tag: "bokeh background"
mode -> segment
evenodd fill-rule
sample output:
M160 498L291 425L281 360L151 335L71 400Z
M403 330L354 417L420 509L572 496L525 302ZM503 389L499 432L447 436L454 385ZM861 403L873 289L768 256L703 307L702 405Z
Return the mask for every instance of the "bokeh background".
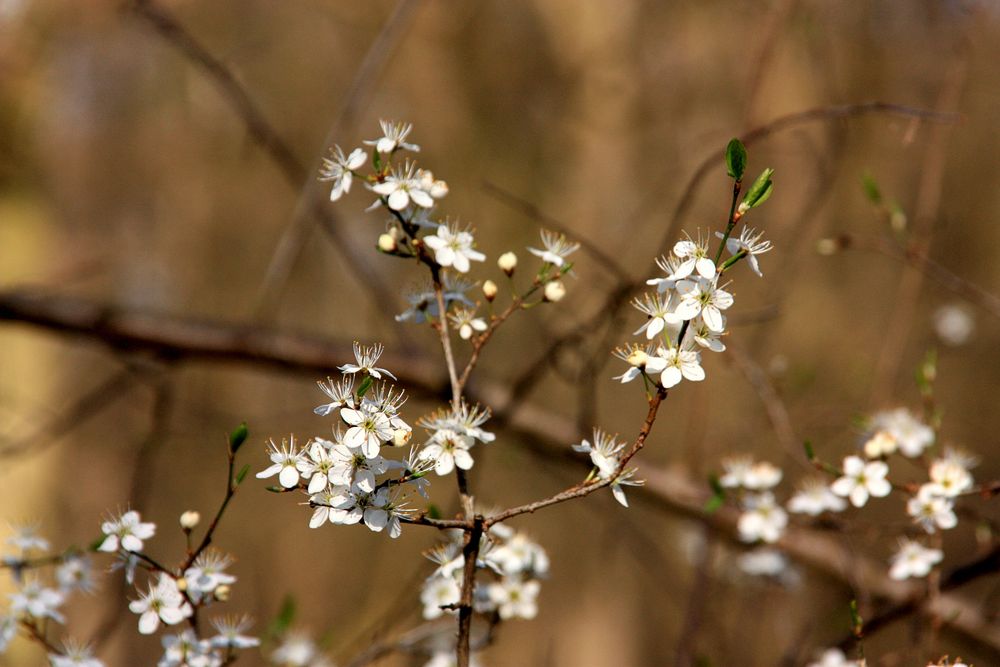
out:
M105 315L156 316L149 336L171 333L167 322L196 320L330 342L329 372L350 340L378 340L423 384L405 410L412 421L438 404L426 388L444 387L432 332L385 316L406 307L401 295L422 277L415 266L373 251L384 222L361 187L333 206L313 174L331 142L350 147L377 136L380 117L413 122L420 162L452 186L441 211L475 226L480 247L491 258L472 277L499 280L495 257L534 244L548 217L601 250L633 281L654 275L653 258L664 241L723 226L730 191L719 153L731 136L747 136L751 171L775 167L775 195L752 219L775 243L760 281L742 266L736 274L730 353L707 359L708 380L673 391L639 464L654 484L624 511L605 492L515 522L546 547L553 563L536 620L507 622L482 658L486 665L797 665L846 635L852 596L872 615L886 602L856 576L860 564L796 557L781 582L742 575L731 523L701 520L707 477L730 452L748 451L785 467L784 496L804 473L801 440L832 462L859 446L858 418L878 409L921 405L913 374L929 349L938 350L937 404L943 413L942 440L979 453L978 480L1000 478L997 456L1000 316L1000 193L998 189L1000 16L995 2L774 0L683 3L595 0L479 1L163 0L157 3L0 0L0 515L11 522L37 522L56 546L90 543L105 512L130 504L160 526L150 550L170 562L184 550L176 517L189 508L210 515L224 491L224 434L244 419L252 432L241 459L262 470L266 438L327 434L329 421L313 415L323 368L157 354L127 341L109 347L98 315L77 334L25 323L24 300L57 318L96 303ZM492 342L470 389L503 412L512 383L534 366L542 371L514 410L506 410L495 443L477 450L472 487L483 506L507 506L548 495L586 475L585 463L560 456L595 424L630 438L646 411L638 386L618 386L609 351L642 322L629 308L610 324L599 316L621 277L582 249L564 302L515 317ZM298 603L295 627L310 631L339 662L420 622L417 584L431 567L419 554L436 541L432 529L408 528L397 542L359 528L308 529L308 510L248 479L217 534L216 545L236 555L237 584L227 611L252 613L262 632L288 595ZM71 635L98 641L108 665L149 665L160 655L158 638L139 638L113 575L103 575L101 592L69 607ZM902 500L894 497L848 529L813 525L806 528L868 562L884 565L906 523ZM924 664L929 635L918 613L872 636L865 646L873 664ZM996 544L988 526L1000 517L995 501L963 500L977 517L945 537L946 567L960 566ZM1000 665L1000 632L959 632L946 625L932 650ZM993 573L957 591L989 623L996 610L1000 582ZM0 665L42 665L39 648L16 641ZM966 337L938 327L944 307L973 328ZM873 206L860 184L865 173L878 182L887 205ZM451 483L433 487L436 505L455 507ZM419 656L392 656L384 664L421 664ZM583 334L552 350L550 342L579 329ZM902 478L919 479L919 469L900 467ZM255 112L266 129L245 122Z

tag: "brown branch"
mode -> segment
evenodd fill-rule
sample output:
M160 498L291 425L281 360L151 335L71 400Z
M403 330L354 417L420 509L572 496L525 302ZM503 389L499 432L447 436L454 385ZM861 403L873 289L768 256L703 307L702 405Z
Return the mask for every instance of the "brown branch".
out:
M486 520L487 527L525 513L533 513L543 508L588 495L617 481L631 459L642 449L655 421L660 405L667 395L666 389L658 387L656 392L649 400L647 415L635 439L630 447L621 457L614 473L605 478L589 479L572 486L561 492L544 499L491 514Z
M473 597L477 564L485 523L482 516L474 516L472 528L465 532L465 542L463 546L464 565L458 619L458 632L456 648L457 667L469 667L471 653L470 646L472 616L474 611L473 604Z
M15 290L0 291L0 321L33 325L51 331L85 338L107 346L116 352L126 351L149 354L167 362L190 360L234 361L325 374L354 355L349 343L283 332L260 325L238 324L176 316L103 304L79 298L37 291ZM440 393L436 378L441 374L436 365L410 355L387 355L382 358L402 375L404 380L429 393Z

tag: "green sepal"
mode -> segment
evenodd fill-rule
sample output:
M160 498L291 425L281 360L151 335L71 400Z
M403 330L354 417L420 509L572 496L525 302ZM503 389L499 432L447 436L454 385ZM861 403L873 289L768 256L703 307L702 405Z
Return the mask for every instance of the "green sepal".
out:
M727 145L725 158L727 167L727 172L730 177L738 181L741 180L744 174L747 162L747 152L745 147L741 141L737 138L733 138Z
M250 468L249 464L243 466L239 471L235 477L235 484L240 485L244 480Z
M91 552L96 552L106 539L107 539L108 535L102 535L94 540L88 545L87 550Z
M870 172L866 172L861 176L862 186L866 196L874 205L881 205L882 201L882 195L879 187Z
M372 387L374 381L371 375L365 375L357 391L357 396L359 399L363 397L368 390Z
M433 519L440 519L442 516L440 509L433 503L428 505L426 512L426 517Z
M248 437L249 432L246 422L242 422L239 426L230 433L229 438L229 445L231 453L235 454L244 443Z
M708 477L708 483L712 491L712 496L706 502L702 510L709 515L719 510L724 505L726 498L726 492L724 488L716 475L713 474Z
M773 185L771 177L774 171L772 168L766 168L749 188L741 205L741 210L747 210L760 205L770 197L773 189Z
M807 458L811 463L816 460L815 452L811 442L807 440L802 444Z
M295 617L297 609L295 598L291 595L286 595L283 601L278 613L272 621L268 628L267 633L271 638L278 638L285 634L290 627Z

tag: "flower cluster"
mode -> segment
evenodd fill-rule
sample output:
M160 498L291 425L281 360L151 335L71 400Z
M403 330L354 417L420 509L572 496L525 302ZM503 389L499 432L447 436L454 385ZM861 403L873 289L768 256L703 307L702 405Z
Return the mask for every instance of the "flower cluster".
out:
M411 439L412 429L398 413L406 399L386 378L397 379L390 371L377 366L383 350L382 345L364 346L354 343L355 362L340 366L341 379L318 383L320 389L331 401L315 408L316 415L327 416L337 411L339 419L332 432L332 439L315 437L299 449L294 436L278 445L271 440L268 453L273 464L257 474L258 479L277 475L280 487L287 490L300 489L306 494L313 509L310 526L316 528L327 523L352 525L362 523L375 532L386 530L391 537L398 537L401 532L401 520L410 514L398 488L405 483L419 484L425 470L416 463L410 465L381 456L384 447L405 446ZM378 477L402 469L402 475L395 478L378 481Z
M603 481L610 481L610 486L614 497L624 508L629 506L622 486L641 486L643 481L634 479L637 469L622 470L622 458L626 451L626 443L616 441L615 437L611 436L596 427L593 431L593 443L585 439L578 444L571 446L574 451L589 454L593 467L592 475Z
M668 389L677 385L683 380L700 381L705 378L701 355L702 351L722 352L726 348L721 339L726 329L726 311L733 305L734 297L727 289L728 283L721 282L726 271L739 260L747 258L754 272L761 276L757 256L771 250L771 243L762 240L762 233L745 226L736 239L719 233L722 243L731 253L730 259L718 266L722 248L718 248L713 258L708 238L686 239L677 242L669 256L659 258L656 262L665 275L647 281L647 285L656 287L656 291L634 299L633 306L648 318L633 334L645 337L646 343L633 343L617 349L615 354L629 365L628 370L615 378L626 384L640 376L658 376L658 385Z
M540 589L540 580L548 575L549 561L544 549L523 534L498 523L492 527L483 537L476 565L477 571L487 575L489 582L477 579L473 591L473 603L476 611L485 614L497 614L503 621L514 618L531 619L538 613L536 600ZM455 611L460 600L462 579L465 562L462 552L462 532L452 532L451 539L428 552L428 558L438 566L424 582L421 594L424 618L430 620Z
M839 469L816 461L817 466L829 473L831 478L808 477L799 482L798 489L785 505L787 512L817 517L827 512L842 512L850 505L861 509L870 499L887 497L895 490L908 496L904 507L915 528L926 535L955 528L959 522L954 503L961 496L970 492L975 485L971 471L977 462L975 458L955 448L945 446L938 457L928 458L927 453L936 445L937 437L935 431L905 408L873 414L860 453L847 456ZM718 480L720 489L735 489L742 511L738 524L741 538L746 541L772 543L778 540L788 524L788 513L775 501L772 489L778 485L783 476L780 469L766 462L756 462L744 455L723 461L724 474ZM888 576L897 580L925 577L943 562L944 555L938 543L928 544L914 538L911 531L907 531L891 560ZM921 483L893 484L888 477L890 469L886 459L895 454L926 462L928 480Z
M138 616L138 632L144 635L154 634L163 626L176 626L214 602L227 599L235 577L224 571L232 562L227 555L211 549L200 552L182 572L163 568L144 552L145 542L156 534L156 525L143 521L137 511L129 510L110 517L100 525L103 537L94 550L116 555L119 561L112 569L125 568L127 582L133 584L137 568L150 572L145 586L129 604L129 609ZM18 528L6 542L16 548L17 553L3 557L3 565L13 573L17 590L10 595L10 608L0 619L0 653L4 650L19 628L26 628L32 637L45 637L50 621L61 624L65 622L61 609L73 591L91 591L95 588L89 557L74 549L58 554L48 554L49 542L40 536L34 527ZM162 637L163 653L158 663L162 667L187 666L214 667L233 662L237 650L258 646L260 640L240 634L248 627L249 620L230 621L216 618L212 621L219 634L209 638L201 638L192 629ZM102 667L104 663L94 656L89 646L67 637L58 653L54 651L57 642L48 641L50 663L56 667ZM45 583L40 575L45 568L51 568L53 583ZM189 511L185 532L194 528Z

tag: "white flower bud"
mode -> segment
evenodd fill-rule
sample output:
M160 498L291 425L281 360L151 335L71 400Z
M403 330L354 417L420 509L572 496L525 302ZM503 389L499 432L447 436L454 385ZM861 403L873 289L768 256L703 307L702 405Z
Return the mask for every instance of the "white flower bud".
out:
M825 256L830 256L838 252L840 248L840 245L836 239L830 238L819 239L816 245L816 250L818 254Z
M405 446L410 440L412 436L412 431L407 429L395 429L393 433L393 446L400 447Z
M181 514L179 521L182 528L186 531L190 531L199 525L201 517L197 511L186 511Z
M544 300L551 302L558 302L565 296L566 292L565 286L559 279L546 284L544 288Z
M637 348L630 353L627 358L627 363L636 368L643 367L648 360L648 354L643 350Z
M225 602L230 598L231 592L231 587L225 584L221 584L215 588L213 595L219 601Z
M867 457L873 459L888 455L897 449L897 440L884 431L879 431L864 444L864 452Z
M518 261L516 254L512 252L505 252L498 259L498 266L507 276L512 276L517 265Z
M378 241L378 246L381 251L388 253L392 253L396 251L397 247L396 239L390 233L384 233L379 236Z
M495 298L498 292L498 288L496 284L491 280L486 280L482 286L482 290L485 297L487 301L492 302Z
M175 580L176 586L178 591L182 593L188 590L188 583L185 577L180 577Z

